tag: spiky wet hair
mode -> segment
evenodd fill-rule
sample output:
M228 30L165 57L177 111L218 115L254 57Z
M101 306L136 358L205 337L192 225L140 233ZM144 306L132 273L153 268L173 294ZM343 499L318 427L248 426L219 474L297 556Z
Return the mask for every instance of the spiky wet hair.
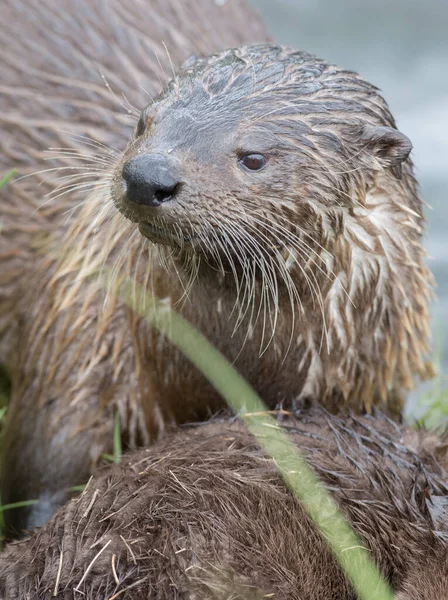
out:
M396 129L396 125L387 104L376 87L354 72L331 64L309 53L271 44L261 44L238 48L233 48L206 58L193 56L183 64L179 72L158 97L157 104L167 102L172 113L184 106L212 117L216 126L224 122L235 122L241 118L249 123L278 124L278 128L273 131L277 144L283 148L306 154L306 149L312 150L322 137L327 148L347 159L353 158L347 151L346 142L353 144L353 136L358 134L358 141L365 143L365 149L371 149L390 166L396 166L408 156L412 146L406 137L381 128L375 132L368 125ZM305 145L301 149L290 140L288 134Z

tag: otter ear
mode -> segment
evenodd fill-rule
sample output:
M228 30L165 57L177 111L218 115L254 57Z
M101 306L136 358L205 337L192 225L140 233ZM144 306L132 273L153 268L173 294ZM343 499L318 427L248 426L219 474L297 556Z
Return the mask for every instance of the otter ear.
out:
M388 127L365 125L362 131L361 139L381 162L387 167L391 168L395 175L401 179L401 163L407 159L412 149L412 144L408 137L392 127Z

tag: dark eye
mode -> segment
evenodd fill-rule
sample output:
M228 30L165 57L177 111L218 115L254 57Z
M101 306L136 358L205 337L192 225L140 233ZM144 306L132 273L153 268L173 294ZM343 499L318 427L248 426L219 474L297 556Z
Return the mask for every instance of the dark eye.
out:
M258 171L262 169L266 164L266 159L263 155L255 153L247 154L241 156L239 162L247 169L253 171Z

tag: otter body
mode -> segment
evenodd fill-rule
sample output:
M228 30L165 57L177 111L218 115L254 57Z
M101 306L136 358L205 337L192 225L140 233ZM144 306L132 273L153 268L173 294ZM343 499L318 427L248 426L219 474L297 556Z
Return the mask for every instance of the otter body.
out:
M26 540L9 546L0 556L0 596L5 599L71 598L75 588L84 599L119 597L137 599L238 598L280 598L302 600L354 600L355 596L327 546L303 508L284 485L273 464L257 447L257 442L237 421L219 420L187 428L143 451L124 457L123 462L94 477L80 497L63 506L45 526ZM446 509L446 473L426 448L434 446L429 436L398 426L383 417L336 418L317 408L283 419L290 441L300 448L368 548L371 556L400 600L440 600L448 596L448 515Z
M60 120L69 121L76 136L68 150L53 151L54 169L47 174L54 201L46 204L31 225L22 200L34 206L42 201L28 179L3 193L18 199L0 242L5 265L6 313L17 317L17 336L7 339L12 357L13 396L6 429L2 484L5 503L39 497L40 505L22 511L13 524L16 529L40 524L66 496L64 489L85 480L103 452L111 450L114 412L119 411L124 442L130 447L151 443L175 424L206 418L224 403L197 371L159 333L116 299L113 289L103 291L96 275L105 268L133 277L139 285L179 310L212 341L252 384L269 406L304 406L317 401L335 412L346 405L361 413L379 404L399 418L404 395L416 376L427 376L428 302L431 278L423 262L422 209L409 158L411 143L397 129L386 104L375 88L357 75L304 53L265 44L224 51L208 58L192 57L140 114L129 143L123 152L110 147L125 147L115 103L108 104L109 92L91 80L92 61L104 66L105 75L118 85L116 73L127 72L119 87L129 101L148 105L132 93L141 85L148 51L156 42L144 35L135 15L131 28L118 2L103 23L101 10L85 2L71 6L74 23L99 35L99 53L51 32L37 54L27 54L46 23L65 28L62 12L46 0L57 14L43 12L42 23L30 26L30 45L16 51L28 61L22 66L12 59L2 67L11 85L32 72L30 89L40 94L45 120L20 119L16 107L0 111L20 129L11 156L28 168L30 143L54 147ZM168 21L172 39L166 42L176 66L186 50L211 51L215 37L210 30L201 44L190 28L178 48L174 24ZM66 68L72 43L77 49L76 78ZM220 22L227 45L234 45L239 32ZM39 261L25 278L18 275L30 254ZM2 46L11 43L10 16L1 27ZM113 129L115 136L99 135L102 146L79 137ZM30 114L29 88L24 89L21 111ZM187 4L202 23L200 3ZM17 228L24 245L12 244ZM253 36L262 34L255 21ZM244 38L253 35L243 24ZM47 87L55 97L49 103Z

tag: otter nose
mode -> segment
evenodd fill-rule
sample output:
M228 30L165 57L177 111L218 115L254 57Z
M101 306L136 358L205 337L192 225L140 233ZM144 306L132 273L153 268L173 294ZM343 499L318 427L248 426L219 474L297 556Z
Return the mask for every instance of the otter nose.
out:
M133 202L149 206L158 206L162 203L172 199L179 189L180 182L176 176L174 167L164 155L158 154L142 154L127 161L124 165L122 172L122 176L126 184L126 196Z

